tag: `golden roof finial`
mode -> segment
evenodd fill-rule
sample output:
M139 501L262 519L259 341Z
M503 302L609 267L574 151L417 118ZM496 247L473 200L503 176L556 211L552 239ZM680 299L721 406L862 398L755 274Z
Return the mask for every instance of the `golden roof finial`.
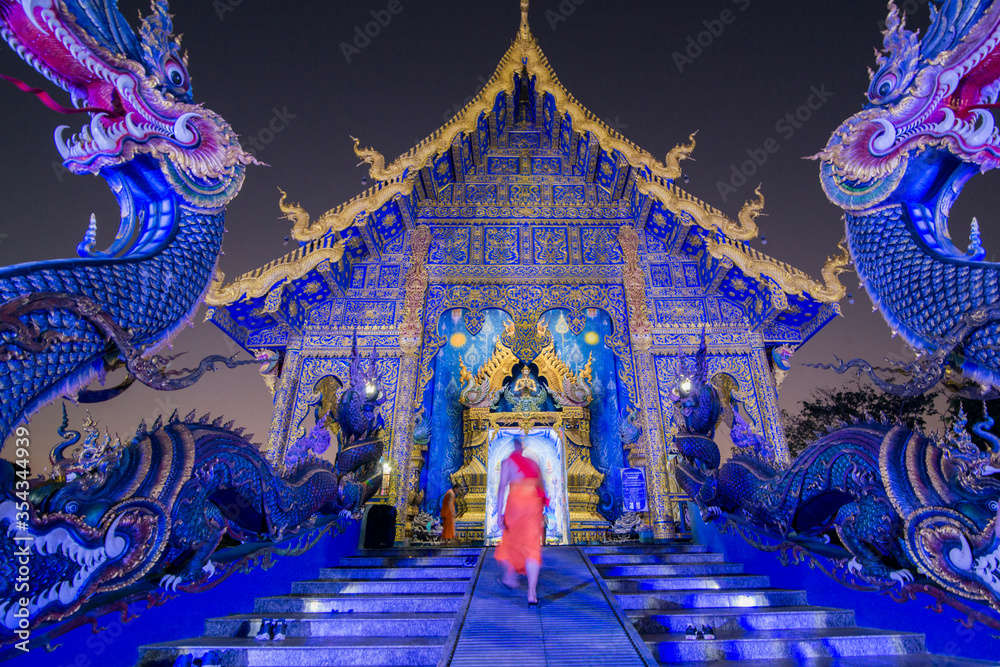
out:
M529 0L520 0L521 16L521 21L519 31L520 36L524 38L530 37L530 29L528 19Z

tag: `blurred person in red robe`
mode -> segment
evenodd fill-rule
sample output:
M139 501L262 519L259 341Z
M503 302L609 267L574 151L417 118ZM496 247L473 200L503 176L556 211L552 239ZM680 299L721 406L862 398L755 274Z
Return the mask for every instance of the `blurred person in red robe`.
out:
M455 540L456 536L455 529L455 520L456 512L455 501L456 495L453 488L449 488L445 493L442 499L441 510L441 514L443 530L441 538L444 543L448 545L452 544Z
M528 606L538 605L537 585L541 564L541 544L543 532L543 514L548 502L539 464L524 455L522 438L516 437L514 441L514 450L501 464L497 501L499 525L503 528L502 540L495 552L495 557L504 570L502 583L512 589L519 586L519 574L528 574ZM504 495L509 485L510 490L505 509L503 505Z

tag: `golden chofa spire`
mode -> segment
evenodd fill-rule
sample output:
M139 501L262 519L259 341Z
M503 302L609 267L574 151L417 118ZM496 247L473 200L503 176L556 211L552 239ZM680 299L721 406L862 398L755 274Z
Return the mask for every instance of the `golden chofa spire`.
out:
M529 0L520 0L521 18L519 32L519 36L523 39L530 39L531 33L528 21Z

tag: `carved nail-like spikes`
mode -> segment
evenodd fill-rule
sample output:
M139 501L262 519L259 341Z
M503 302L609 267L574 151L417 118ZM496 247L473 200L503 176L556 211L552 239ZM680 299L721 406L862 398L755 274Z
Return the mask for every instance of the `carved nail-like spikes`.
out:
M175 409L170 416L167 423L173 424L180 423L180 419L177 410Z
M231 430L236 420L232 420L228 422L222 427L226 430Z
M193 423L196 419L196 412L197 411L193 410L185 417L184 421L188 423Z
M144 438L148 431L148 428L144 418L143 418L137 428L135 436L137 440L138 439Z
M221 415L212 421L212 426L215 427L221 427L224 416Z
M210 413L205 413L197 422L201 425L208 425L210 421L211 417L210 418Z
M153 424L150 428L150 432L154 432L159 430L163 427L162 420L162 415L158 416Z
M240 426L233 430L233 433L238 436L240 436L243 434L245 427Z

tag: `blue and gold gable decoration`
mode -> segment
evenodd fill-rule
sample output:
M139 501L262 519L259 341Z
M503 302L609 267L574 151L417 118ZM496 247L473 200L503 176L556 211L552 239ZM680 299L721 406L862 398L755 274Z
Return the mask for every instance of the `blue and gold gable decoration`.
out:
M776 388L791 353L840 312L837 303L846 292L836 277L848 262L846 253L827 262L820 282L749 247L764 197L748 203L735 221L677 187L681 161L695 148L694 135L658 160L594 116L562 87L529 29L527 0L521 0L521 24L516 37L482 92L444 126L387 166L382 154L354 139L355 153L369 165L373 187L315 219L282 194L280 205L300 246L296 250L228 283L219 275L208 297L209 319L245 348L268 359L265 375L276 397L268 454L275 463L311 429L318 382L341 371L355 330L361 347L378 346L394 406L386 405L390 501L399 509L399 538L407 535L406 511L438 511L440 497L467 461L469 445L463 432L462 372L478 374L505 330L530 331L543 324L552 335L555 353L571 372L579 372L590 358L594 399L589 405L590 442L585 455L601 475L599 513L611 520L620 512L620 468L629 464L649 467L652 528L660 536L671 527L664 449L672 435L671 386L704 338L712 376L726 376L735 403L781 456L786 450L776 404ZM624 434L637 424L641 435L632 443Z

